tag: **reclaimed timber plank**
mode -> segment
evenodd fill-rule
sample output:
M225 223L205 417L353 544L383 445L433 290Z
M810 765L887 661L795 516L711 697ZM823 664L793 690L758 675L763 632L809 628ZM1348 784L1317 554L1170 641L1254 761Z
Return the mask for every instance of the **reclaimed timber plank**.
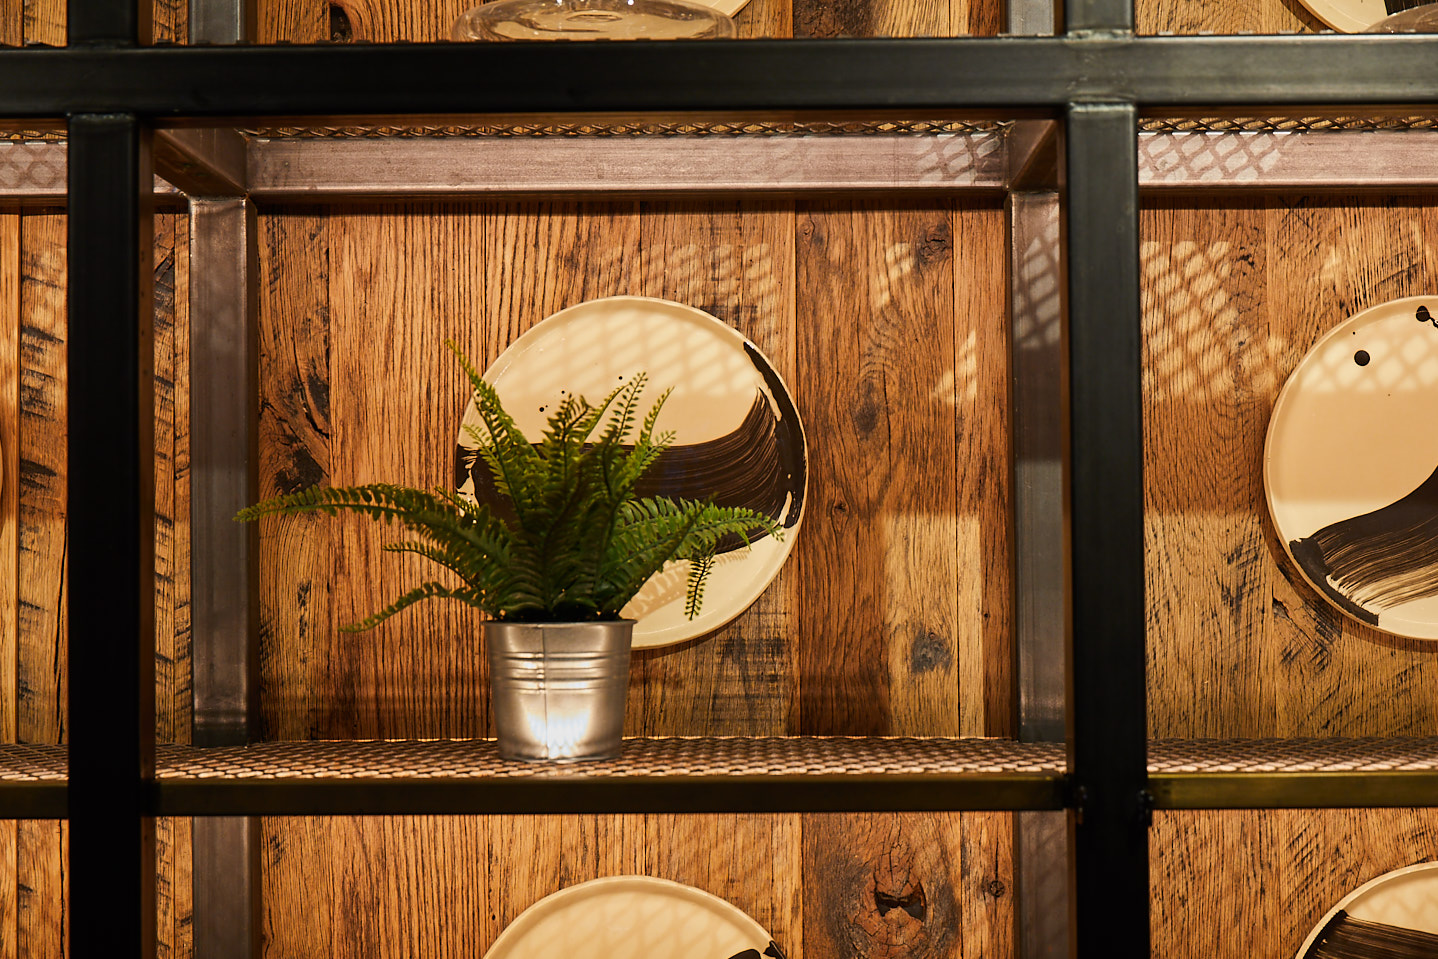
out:
M741 332L765 353L792 391L796 373L793 204L740 202L716 204L645 204L642 208L643 294L677 301L705 310ZM783 735L796 728L796 652L792 639L800 606L794 565L788 562L762 596L735 621L698 642L636 652L631 668L629 728L641 735Z
M329 368L329 223L326 217L304 211L260 217L259 348L259 495L263 498L328 482L330 457ZM264 738L289 739L324 738L339 735L332 715L342 707L332 689L340 666L329 663L324 646L331 628L330 599L333 575L326 517L300 516L262 522L259 529L260 670L262 731Z
M971 836L967 813L922 814L803 815L805 902L803 942L810 955L836 959L884 959L913 956L953 959L963 955L1012 955L1012 907L1014 882L1009 843L965 843Z
M952 223L946 207L841 202L805 204L798 213L797 266L799 302L823 305L836 322L802 321L799 327L799 365L810 374L799 380L797 403L805 412L810 448L809 515L814 519L796 546L804 611L800 618L800 729L803 734L952 735L961 732L957 674L957 456L953 425L953 322Z

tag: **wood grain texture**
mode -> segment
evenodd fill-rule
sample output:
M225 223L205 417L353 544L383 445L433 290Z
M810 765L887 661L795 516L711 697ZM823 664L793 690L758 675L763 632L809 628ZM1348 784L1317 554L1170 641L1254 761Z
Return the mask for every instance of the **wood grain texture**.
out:
M644 204L641 219L643 274L639 293L685 303L703 309L737 329L763 351L792 391L796 373L796 330L794 272L794 220L792 204L735 203L706 205ZM700 642L638 653L632 662L628 727L638 734L783 735L797 725L797 678L794 636L801 607L795 563L787 563L758 601L729 625Z
M1170 33L1183 34L1215 33L1220 34L1253 33L1307 33L1331 29L1314 16L1299 0L1257 0L1251 3L1231 3L1224 0L1138 0L1135 4L1135 31L1142 34Z
M155 432L156 696L156 737L159 742L186 743L190 741L193 695L190 648L189 591L190 568L188 359L189 355L188 290L188 219L173 214L155 217L156 251L154 282L155 314Z
M257 41L261 43L318 43L330 40L328 6L319 0L260 0L257 12Z
M0 44L8 46L18 46L24 43L24 17L23 0L0 0Z
M734 16L740 37L927 36L996 35L1002 27L1003 5L997 0L752 0ZM471 0L447 0L431 4L417 4L409 0L339 0L330 4L316 0L264 0L260 7L260 42L397 42L424 42L448 39L455 20L475 3Z
M21 223L22 279L21 283L19 484L18 537L17 737L20 742L57 743L65 741L66 661L66 598L65 591L67 416L66 406L65 291L66 233L64 216L48 214L24 214Z
M1270 411L1286 378L1319 336L1348 316L1375 303L1433 288L1438 256L1430 240L1435 210L1414 199L1354 200L1346 204L1300 199L1160 207L1144 213L1145 414L1148 565L1150 730L1157 736L1304 736L1431 735L1438 731L1438 703L1430 693L1438 679L1438 651L1426 644L1396 639L1346 619L1303 582L1274 535L1262 491L1262 455Z
M792 0L793 36L814 38L851 37L991 36L1000 33L1004 20L1004 4L998 0Z
M18 596L16 590L19 560L18 533L20 418L21 251L21 216L13 214L0 216L0 461L3 465L0 475L0 741L13 742L17 739ZM0 930L6 927L0 919Z
M1003 211L995 205L959 204L953 213L954 313L953 397L958 486L955 506L958 519L957 566L957 662L961 735L1009 736L1014 734L1014 689L1012 494L1009 328L1004 263L1007 257Z
M801 316L798 361L807 372L796 387L796 402L806 419L811 468L805 529L795 548L803 602L822 615L801 618L800 731L805 734L959 734L962 726L958 689L958 576L957 453L953 423L955 403L952 223L947 209L842 203L805 205L798 215L796 248L799 302L822 306L825 316Z
M43 44L62 47L66 42L66 0L22 0L23 41L28 44Z
M20 821L17 826L17 861L16 938L20 954L28 959L64 959L66 952L66 913L64 894L68 857L67 841L69 825L55 821Z
M872 814L845 816L804 815L804 875L816 885L806 887L803 939L809 955L829 959L947 959L951 957L1012 955L1013 946L1011 820L1009 814Z
M448 278L475 275L479 219L469 211L420 208L408 212L387 209L347 215L330 248L330 317L331 483L341 486L380 481L428 488L453 484L453 452L466 395L464 374L443 345L451 339L469 356L479 355L481 342L473 287ZM332 632L331 663L345 663L349 688L341 693L355 703L346 736L389 738L482 735L487 717L477 611L456 602L428 602L364 634ZM357 622L426 579L448 576L420 557L382 552L382 545L406 538L361 517L343 517L331 523L335 627Z
M1292 959L1313 927L1348 891L1390 870L1438 858L1438 810L1370 809L1358 810L1191 811L1158 813L1150 842L1155 889L1152 919L1153 954L1178 959Z
M259 323L260 327L259 496L298 491L329 479L329 354L328 223L321 217L296 213L261 218ZM292 517L259 524L260 687L262 736L279 739L323 738L338 735L332 715L344 705L329 686L333 673L322 645L330 636L331 548L325 517ZM279 269L277 263L295 264L293 269Z

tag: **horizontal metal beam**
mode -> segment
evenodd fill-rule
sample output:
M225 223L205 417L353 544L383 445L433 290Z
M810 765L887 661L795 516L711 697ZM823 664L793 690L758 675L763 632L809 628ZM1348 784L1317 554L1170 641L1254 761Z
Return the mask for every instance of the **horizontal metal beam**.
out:
M1438 185L1438 130L1354 132L1158 133L1139 134L1140 186L1146 189L1255 188L1269 190L1327 190L1431 188Z
M786 192L993 190L1053 182L1051 126L1043 121L1023 121L998 134L876 136L650 137L577 138L527 137L433 137L353 139L297 138L249 141L233 131L214 129L169 130L156 135L157 197L241 195L248 189L265 202L362 197L622 193L715 193L762 190ZM1139 186L1146 191L1250 189L1273 191L1438 189L1438 130L1139 133ZM67 143L51 141L0 142L0 201L47 203L64 202Z
M68 817L68 784L63 781L45 781L41 782L0 782L0 819L62 819Z
M21 204L64 203L67 195L68 142L52 140L46 141L0 142L0 202L17 202ZM167 197L178 200L180 195L174 185L157 175L154 179L154 191L159 202L163 203Z
M1150 788L1157 809L1342 808L1411 807L1431 807L1438 803L1438 773L1431 771L1398 771L1377 772L1304 772L1159 774L1150 777Z
M250 147L248 178L250 195L257 200L363 197L394 195L457 196L466 195L623 192L699 194L739 191L821 191L1003 189L1006 184L1005 140L998 133L916 136L606 137L592 138L516 137L459 137L348 139L297 138L253 141Z
M569 777L478 779L266 779L260 780L164 779L158 787L157 814L202 816L577 813L635 813L684 811L693 813L1026 810L1056 810L1065 807L1065 779L1058 774L992 774L719 776Z
M188 196L203 197L241 196L245 193L246 157L246 139L233 129L211 128L185 128L160 131L154 135L154 164L157 173Z
M1132 102L1147 108L1249 104L1405 104L1431 102L1438 87L1438 65L1430 39L1416 35L1125 37L1100 33L1080 36L930 39L701 41L630 44L433 44L0 50L0 88L6 91L7 112L20 117L59 116L83 110L128 111L151 117L368 115L425 113L771 110L1055 110L1069 103L1099 100Z

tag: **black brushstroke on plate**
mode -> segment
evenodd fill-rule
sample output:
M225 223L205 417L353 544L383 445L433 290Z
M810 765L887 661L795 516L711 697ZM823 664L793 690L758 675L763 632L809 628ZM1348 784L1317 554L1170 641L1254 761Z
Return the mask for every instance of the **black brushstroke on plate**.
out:
M1362 621L1377 626L1378 614L1370 610L1391 607L1405 602L1438 595L1438 468L1419 487L1392 505L1332 524L1290 544L1291 554L1308 575L1341 608Z
M1438 935L1354 918L1341 909L1325 925L1302 959L1433 959L1438 956Z
M798 414L781 380L758 351L746 342L745 349L769 392L757 391L745 418L732 432L706 442L672 446L663 452L634 489L638 497L664 496L677 499L706 500L722 507L744 507L781 520L786 528L793 528L799 521L805 489L805 445ZM513 513L498 493L489 470L475 449L459 444L456 455L456 487L472 479L476 500L490 506L502 519L513 520ZM717 552L725 553L745 548L744 539L732 533L717 544ZM748 534L751 542L768 534L758 527Z
M765 956L772 957L772 959L785 959L784 955L776 943L772 939L762 954L757 950L752 948L746 950L729 958L731 959L761 959Z
M1438 328L1438 318L1433 317L1428 309L1425 305L1420 305L1415 312L1415 317L1418 322L1425 322L1430 323L1436 328Z

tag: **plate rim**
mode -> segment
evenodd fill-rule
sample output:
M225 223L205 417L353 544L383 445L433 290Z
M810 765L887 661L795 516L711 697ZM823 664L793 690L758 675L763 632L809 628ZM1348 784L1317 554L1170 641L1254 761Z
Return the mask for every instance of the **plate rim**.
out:
M1292 554L1291 545L1280 529L1275 513L1271 474L1274 458L1274 441L1283 410L1291 394L1290 389L1295 381L1295 376L1306 360L1326 344L1330 339L1334 339L1372 313L1410 303L1420 304L1438 302L1438 294L1428 295L1419 294L1395 298L1371 305L1343 319L1312 343L1287 376L1270 412L1264 441L1262 478L1265 504L1270 522L1287 558L1304 582L1318 594L1328 606L1361 626L1404 639L1430 643L1438 642L1438 623L1434 623L1432 634L1417 635L1363 622L1333 602L1321 586L1310 579L1307 572Z
M1378 21L1364 22L1346 10L1344 4L1328 0L1300 0L1303 6L1318 19L1333 29L1347 33L1364 33Z
M636 303L661 305L665 308L682 311L695 321L701 321L718 335L729 338L741 347L752 348L778 379L795 411L796 426L803 445L802 456L803 474L799 507L792 526L786 528L784 540L778 543L780 554L772 575L756 589L744 596L731 613L703 631L666 639L666 633L685 633L681 626L648 636L636 635L633 649L663 649L701 640L726 627L750 608L768 590L788 561L808 510L809 490L809 443L803 417L799 414L793 391L767 353L735 327L707 311L683 302L660 297L619 294L584 300L558 310L536 323L509 343L480 375L489 383L507 371L517 357L505 358L522 338L537 333L548 324L558 325L570 313L604 304Z
M1385 872L1363 883L1342 897L1314 926L1295 955L1295 959L1304 959L1317 937L1338 912L1358 898L1376 887L1413 872L1438 869L1438 859L1414 864Z
M520 929L522 923L541 907L547 912L559 907L564 899L578 897L583 894L599 891L594 887L607 886L637 886L663 890L669 895L678 895L731 914L752 926L754 931L767 942L773 941L772 935L754 918L734 904L703 889L665 878L638 874L599 877L566 887L541 898L527 907L506 926L484 954L483 959L504 959L503 954L498 951L507 939L516 939L526 931ZM536 918L529 918L531 924L542 921Z

